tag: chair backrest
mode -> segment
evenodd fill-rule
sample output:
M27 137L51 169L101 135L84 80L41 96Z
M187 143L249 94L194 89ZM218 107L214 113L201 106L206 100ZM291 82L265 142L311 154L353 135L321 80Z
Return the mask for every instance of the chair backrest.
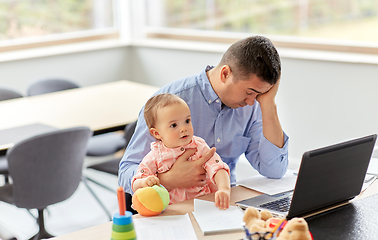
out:
M20 93L14 90L6 88L0 87L0 101L23 97L24 96Z
M45 79L37 81L33 83L28 87L27 91L27 95L29 96L33 96L48 93L66 90L72 89L81 87L79 85L72 81L67 79L52 78L50 79Z
M124 136L126 141L126 145L125 146L127 147L135 131L136 125L137 125L137 121L135 121L135 122L127 124L124 130Z
M66 129L53 131L34 136L21 141L8 150L6 156L9 167L9 173L12 177L13 181L13 196L15 205L22 208L32 208L43 209L49 205L63 201L70 197L75 191L80 183L84 158L86 154L86 147L88 139L92 136L92 131L87 127L76 127Z

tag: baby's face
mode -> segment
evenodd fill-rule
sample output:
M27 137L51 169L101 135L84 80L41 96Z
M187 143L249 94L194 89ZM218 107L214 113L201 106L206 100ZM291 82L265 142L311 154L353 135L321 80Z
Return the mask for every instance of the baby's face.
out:
M170 148L174 148L185 145L189 144L191 142L193 135L193 129L191 121L190 109L185 102L177 103L158 109L157 114L157 121L155 129L157 130L159 136L154 136L163 142L166 147Z

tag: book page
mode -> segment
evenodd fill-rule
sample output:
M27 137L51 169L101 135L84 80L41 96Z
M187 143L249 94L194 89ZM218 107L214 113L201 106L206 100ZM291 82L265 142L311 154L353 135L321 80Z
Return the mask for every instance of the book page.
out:
M137 239L140 240L192 240L197 239L193 226L191 222L188 214L183 215L163 216L136 218L133 219L134 224L134 228L136 232Z
M230 206L230 208L225 210L221 210L215 206L214 202L206 201L198 199L194 199L194 210L193 214L200 228L204 235L235 231L243 231L243 218L244 214L241 209L236 206Z
M260 175L256 175L236 182L236 186L237 185L243 186L269 195L274 195L280 193L289 191L294 189L297 177L297 176L294 171L290 170L287 170L287 173L280 179L271 179Z

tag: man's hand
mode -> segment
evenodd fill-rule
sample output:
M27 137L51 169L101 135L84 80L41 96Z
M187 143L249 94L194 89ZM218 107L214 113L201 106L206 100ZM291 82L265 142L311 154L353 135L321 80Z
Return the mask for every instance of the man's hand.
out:
M209 151L196 161L187 161L193 155L194 155L197 150L195 149L188 149L180 156L178 158L170 170L164 173L158 174L158 178L160 179L160 183L169 191L172 189L179 187L186 188L197 186L203 186L206 182L206 172L203 166L215 153L216 150L213 146Z
M278 147L282 148L284 144L284 136L283 132L278 116L277 111L277 107L275 101L275 97L278 91L279 84L280 82L280 78L274 86L267 92L263 94L258 95L256 99L260 104L262 115L263 135L264 133L265 138Z
M280 80L279 78L278 81L272 87L269 91L263 94L258 95L256 98L256 100L261 104L259 105L268 104L275 104L275 98L277 94L279 86Z

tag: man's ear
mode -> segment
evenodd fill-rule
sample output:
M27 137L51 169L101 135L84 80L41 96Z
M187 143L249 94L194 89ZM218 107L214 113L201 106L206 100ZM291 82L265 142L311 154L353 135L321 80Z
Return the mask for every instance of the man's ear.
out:
M154 128L150 128L150 130L149 130L151 135L155 137L156 139L161 140L161 137L158 131L156 131L158 130Z
M228 78L229 78L231 74L231 70L229 66L230 65L224 65L221 67L220 74L220 78L221 82L225 83Z

